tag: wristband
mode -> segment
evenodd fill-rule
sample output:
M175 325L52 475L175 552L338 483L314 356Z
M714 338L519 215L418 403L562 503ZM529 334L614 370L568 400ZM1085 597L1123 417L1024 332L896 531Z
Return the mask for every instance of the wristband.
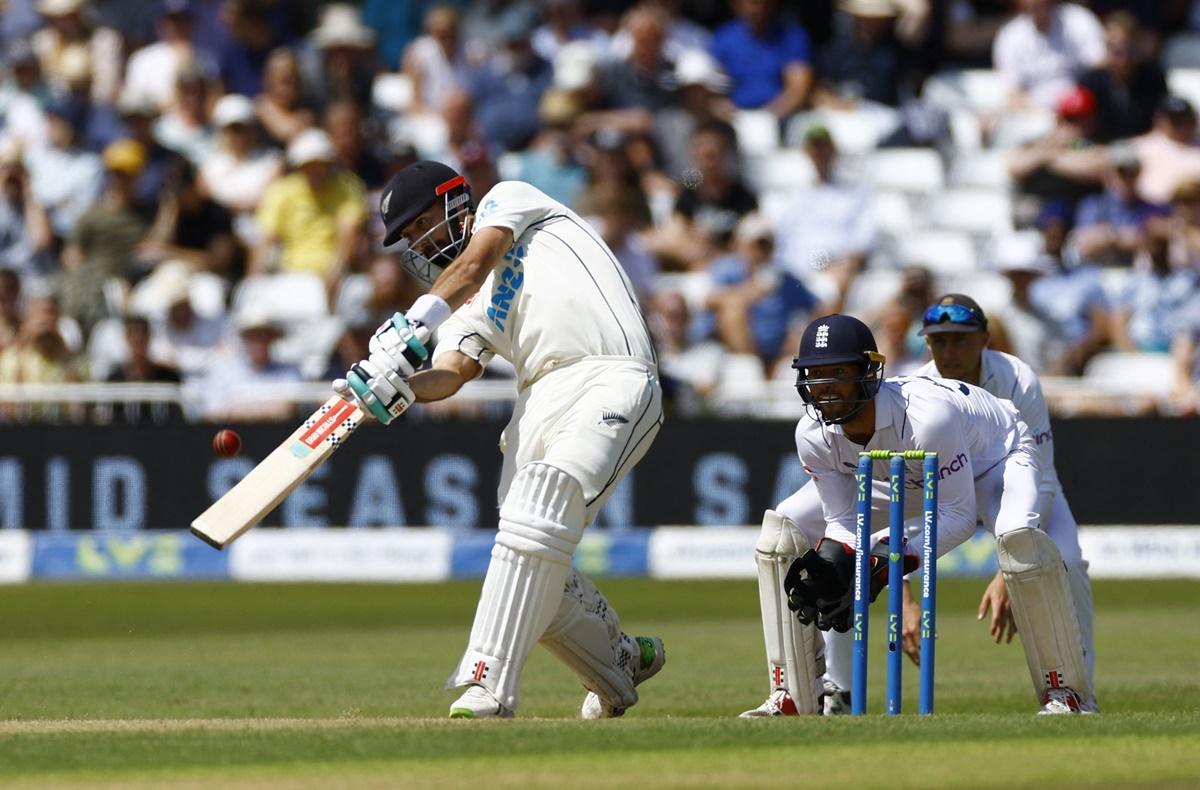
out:
M431 332L453 314L449 304L441 297L431 293L427 293L417 298L405 315L409 321L424 324Z

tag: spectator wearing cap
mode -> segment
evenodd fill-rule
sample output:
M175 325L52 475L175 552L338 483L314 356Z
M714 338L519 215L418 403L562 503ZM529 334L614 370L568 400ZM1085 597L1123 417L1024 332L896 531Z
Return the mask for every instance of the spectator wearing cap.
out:
M1100 65L1105 55L1104 30L1095 15L1083 6L1054 0L1012 0L1018 14L1000 29L993 44L993 67L1004 76L1010 92L1010 103L1016 106L1030 106L1054 109L1082 71Z
M844 182L838 174L838 148L829 130L820 124L808 128L804 135L803 149L812 163L816 177L814 185L794 189L772 214L780 257L787 271L819 295L830 306L839 306L852 280L878 242L878 230L870 195L860 187Z
M1166 216L1169 208L1149 203L1137 195L1137 182L1141 169L1136 150L1129 144L1117 144L1109 148L1109 167L1105 175L1105 192L1084 198L1076 211L1074 242L1083 260L1106 266L1129 266L1145 241L1147 226L1153 218Z
M701 319L701 326L711 326L726 349L734 353L756 355L768 368L785 354L790 331L798 325L804 326L811 315L818 314L819 299L784 268L776 256L774 234L770 219L753 211L742 219L735 232L732 253L714 260L708 271L711 282L704 304L709 313Z
M160 111L167 109L174 99L176 80L183 67L195 62L211 73L215 73L216 64L208 61L206 54L196 49L192 39L194 18L190 0L163 0L157 22L158 40L132 52L127 63L123 93L147 96Z
M194 62L181 66L174 83L174 100L160 116L155 126L155 137L160 143L184 156L198 166L207 160L213 150L215 134L209 122L209 98L211 90L209 79L201 67Z
M255 239L253 215L269 185L284 173L284 159L276 150L263 145L253 104L247 97L230 94L220 98L213 109L213 122L218 132L213 154L203 162L200 168L199 189L234 215L237 233L244 243L251 244Z
M912 41L923 34L929 6L923 2L909 3L910 9L903 8L893 0L841 0L839 7L848 19L828 45L822 48L817 61L818 80L814 102L823 106L853 109L861 100L896 107L914 92L910 70L911 62L898 36L898 21L903 11L907 17L905 28Z
M366 219L364 186L357 177L334 164L335 153L327 133L316 128L299 133L288 148L287 159L294 172L269 185L257 210L257 224L261 237L254 250L249 274L263 274L276 268L290 272L310 272L323 277L331 290L350 265L359 248Z
M1040 277L1057 272L1057 263L1042 251L1042 240L1035 231L1026 231L1002 242L996 257L996 270L1005 276L1011 286L1011 296L1008 302L995 311L994 320L1004 327L1010 352L1031 366L1040 374L1048 372L1056 366L1055 361L1061 359L1065 350L1062 339L1058 336L1056 325L1031 302L1030 292L1033 285Z
M1197 135L1197 114L1191 103L1183 97L1168 95L1158 107L1153 130L1134 141L1143 168L1138 184L1139 194L1146 200L1157 203L1170 201L1176 188L1186 181L1200 178L1200 139Z
M423 25L424 33L409 44L405 50L402 62L402 70L412 83L412 101L408 111L414 113L440 114L445 99L453 90L465 87L469 68L465 50L460 35L458 10L446 5L437 5L425 14Z
M47 213L34 197L30 188L28 175L16 144L0 144L0 270L20 272L30 276L42 276L51 272L53 248L53 235Z
M672 267L696 270L704 269L713 258L726 252L740 218L758 208L757 198L743 182L738 164L736 134L728 124L712 122L697 128L690 141L691 166L684 176L683 184L670 219L666 225L656 230L652 237L651 246L664 262L672 261Z
M316 124L317 114L305 103L299 59L293 51L287 48L278 48L270 53L265 65L263 77L263 91L255 100L255 110L262 127L271 141L285 148L297 135Z
M1008 170L1020 193L1046 198L1063 199L1073 205L1087 195L1099 191L1108 162L1104 148L1095 144L1095 102L1090 90L1076 86L1069 89L1059 98L1055 126L1045 135L1012 151L1008 159Z
M134 196L136 180L145 166L146 154L142 145L128 138L111 143L104 151L103 160L107 175L107 184L99 201L82 215L74 227L63 253L63 265L67 269L60 286L63 310L87 329L110 314L109 296L106 292L108 282L115 281L125 286L144 273L135 259L135 251L149 230L149 219L137 209Z
M25 162L29 173L30 185L34 198L48 212L52 230L57 238L65 238L70 235L80 216L99 198L104 186L104 166L100 156L82 148L78 141L78 129L84 124L87 108L83 101L75 97L63 96L46 105L47 133L45 144L30 148L25 154Z
M1185 315L1185 309L1200 292L1200 273L1194 267L1172 267L1169 254L1169 230L1166 223L1153 223L1144 235L1133 271L1117 299L1113 309L1112 342L1121 351L1169 352L1172 338L1179 328L1178 322Z
M732 79L731 99L737 107L744 109L766 109L783 119L809 104L813 81L811 46L807 32L800 26L780 15L778 0L729 0L736 18L714 31L710 52Z
M123 45L120 33L112 28L97 26L92 21L90 4L85 0L38 0L37 9L46 22L46 26L34 33L31 42L48 80L60 90L68 90L72 77L68 72L76 68L69 62L80 55L89 75L90 98L97 103L109 105L115 102L120 89L124 60Z
M230 212L202 192L198 186L196 168L184 158L178 156L166 168L163 175L163 185L153 224L147 236L139 245L137 251L139 258L152 261L181 260L200 271L208 271L232 279L239 278L243 251L233 232L233 218Z
M490 142L506 151L520 151L536 136L538 129L538 107L543 93L552 84L553 66L533 52L528 36L535 23L533 15L515 14L505 18L503 27L498 31L501 46L484 63L470 72L467 79L467 86L475 101L476 116Z
M1078 83L1092 92L1096 102L1096 130L1094 135L1097 142L1106 143L1147 133L1151 129L1155 110L1168 92L1163 69L1144 51L1142 31L1136 17L1125 11L1118 11L1105 18L1105 59L1099 66L1086 70L1079 76Z
M351 100L364 109L370 106L372 98L372 86L379 67L374 54L375 32L364 24L358 6L347 3L333 3L322 7L319 23L309 36L309 48L303 51L301 62L302 82L307 103L320 113L331 101Z
M273 361L271 348L283 335L281 328L267 311L249 306L234 319L240 343L231 345L216 360L200 381L198 388L201 394L204 415L208 420L257 421L279 421L295 418L297 411L297 402L281 398L280 394L301 380L300 372L293 366Z

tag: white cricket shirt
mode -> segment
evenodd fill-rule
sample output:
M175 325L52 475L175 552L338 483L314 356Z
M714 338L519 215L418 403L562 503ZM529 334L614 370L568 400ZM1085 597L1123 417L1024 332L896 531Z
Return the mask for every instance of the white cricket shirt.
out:
M502 181L479 201L473 228L500 227L511 229L515 242L478 291L441 326L434 357L454 349L484 364L495 354L512 362L520 390L554 368L584 358L603 356L640 360L655 368L657 363L651 340L631 283L614 255L593 229L571 210L525 182Z

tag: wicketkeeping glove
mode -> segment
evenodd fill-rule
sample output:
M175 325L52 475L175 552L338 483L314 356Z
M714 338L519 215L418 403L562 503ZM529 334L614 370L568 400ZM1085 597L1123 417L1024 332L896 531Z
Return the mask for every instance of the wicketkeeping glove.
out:
M793 562L784 581L784 586L788 596L788 605L802 624L816 623L819 630L845 632L851 627L853 601L854 565L855 554L852 546L824 537L814 550L810 550ZM887 583L889 570L888 558L889 546L886 538L876 544L869 557L870 567L868 581L869 601L873 603ZM906 575L919 566L918 557L906 553L903 558L903 569Z

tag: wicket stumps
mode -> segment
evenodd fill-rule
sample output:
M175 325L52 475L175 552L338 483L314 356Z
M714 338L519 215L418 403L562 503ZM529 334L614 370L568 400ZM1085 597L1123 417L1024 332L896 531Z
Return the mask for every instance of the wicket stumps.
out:
M902 451L873 450L860 452L856 476L857 503L853 633L853 668L851 698L851 715L865 715L867 689L871 521L872 509L872 473L875 460L889 459L889 522L887 714L895 716L901 712L901 687L903 652L901 642L903 615L902 600L903 572L905 460L923 459L923 523L919 713L932 714L934 707L934 686L936 602L937 490L939 469L937 454L918 450Z

